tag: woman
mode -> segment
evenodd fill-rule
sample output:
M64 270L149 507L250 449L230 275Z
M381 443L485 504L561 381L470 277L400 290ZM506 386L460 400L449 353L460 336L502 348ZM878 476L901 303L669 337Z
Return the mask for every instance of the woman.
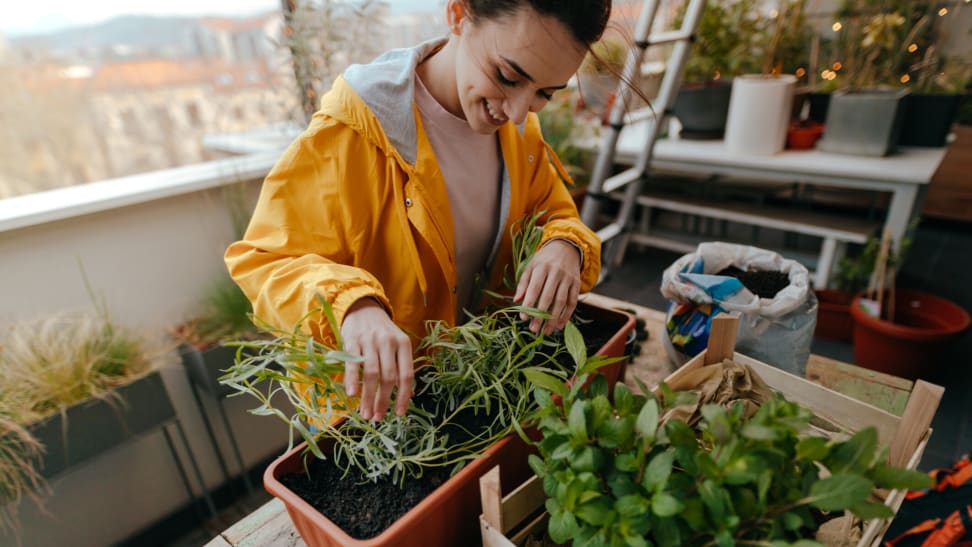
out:
M498 289L505 269L512 262L511 226L535 211L542 211L543 242L523 273L513 299L519 303L550 312L551 320L530 320L531 331L562 329L576 306L578 293L593 288L600 269L600 240L581 221L561 177L566 175L542 139L536 114L555 91L564 87L607 24L611 0L450 0L446 5L449 36L408 49L390 51L369 64L352 66L335 82L305 132L294 141L268 176L244 239L231 245L224 255L231 274L253 303L255 316L286 329L304 319L306 329L321 340L334 340L326 319L316 312L320 297L331 303L346 352L363 357L363 362L346 365L345 384L349 395L360 395L360 414L366 419L382 420L396 388L395 411L402 416L413 393L413 336L422 336L428 320L461 321L464 309L476 309L482 287Z

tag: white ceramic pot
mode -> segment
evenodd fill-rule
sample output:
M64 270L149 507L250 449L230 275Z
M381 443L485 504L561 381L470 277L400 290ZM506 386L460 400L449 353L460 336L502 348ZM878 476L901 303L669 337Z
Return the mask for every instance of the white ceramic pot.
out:
M796 77L792 75L769 76L763 75L742 75L734 78L733 83L725 134L726 147L730 153L753 155L772 155L782 151L785 145L787 128L790 120Z

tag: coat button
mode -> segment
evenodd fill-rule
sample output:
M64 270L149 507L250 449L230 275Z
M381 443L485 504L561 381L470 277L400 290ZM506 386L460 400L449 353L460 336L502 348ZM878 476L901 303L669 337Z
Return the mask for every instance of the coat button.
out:
M457 288L455 285L452 289L452 293L455 294L457 293Z
M406 207L411 207L413 204L411 198L407 198L406 197L405 202Z
M532 155L528 155L528 162L533 162L534 160L534 156Z

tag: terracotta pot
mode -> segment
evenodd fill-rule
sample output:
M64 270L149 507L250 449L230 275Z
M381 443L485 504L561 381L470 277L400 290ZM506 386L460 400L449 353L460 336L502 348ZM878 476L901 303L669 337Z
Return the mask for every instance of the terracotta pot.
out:
M814 336L820 338L850 343L852 341L853 325L853 319L850 312L850 306L854 295L848 292L832 289L817 289L813 292L817 295L818 303L817 321L815 327Z
M948 300L924 292L911 290L898 290L895 297L895 322L873 317L864 312L860 305L861 295L855 297L851 306L851 313L855 322L853 339L855 362L859 366L909 379L917 379L933 370L936 365L945 365L939 361L943 350L956 340L970 325L970 315L962 308Z
M787 130L786 143L786 149L802 150L813 149L825 130L823 124L811 121L805 123L799 122L793 122Z
M353 539L329 519L279 481L282 476L304 472L303 453L306 443L297 446L273 462L264 473L264 485L267 491L282 501L303 540L311 547L349 546L370 547L446 547L480 544L478 517L481 512L479 478L496 465L500 465L503 484L520 484L532 474L526 459L534 449L516 435L509 435L486 450L483 456L468 464L376 537L364 540ZM595 354L611 357L623 357L626 342L635 325L634 315L582 303L578 307L578 314L584 319L607 323L619 329ZM622 377L625 360L601 369L611 385ZM328 454L331 447L326 439L320 446Z
M520 484L532 474L526 459L534 449L514 434L503 439L488 449L482 457L474 460L429 495L378 536L365 540L358 540L351 537L317 510L280 482L282 476L303 472L303 453L306 443L299 445L271 464L264 474L264 484L268 492L281 500L301 537L309 547L353 546L366 547L411 547L473 545L479 542L478 517L481 510L479 478L494 466L500 465L504 484ZM330 448L330 442L323 442L321 446L326 454Z

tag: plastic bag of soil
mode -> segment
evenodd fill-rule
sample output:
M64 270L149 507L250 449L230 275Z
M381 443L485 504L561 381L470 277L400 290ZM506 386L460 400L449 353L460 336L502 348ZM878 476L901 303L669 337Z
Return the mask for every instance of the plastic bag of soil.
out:
M805 375L817 314L817 300L810 287L808 270L801 264L771 251L749 246L718 242L707 242L699 245L695 252L683 255L664 271L661 292L669 301L666 318L667 338L665 344L671 358L680 365L706 348L712 316L728 312L740 317L736 348L739 352L801 377Z

